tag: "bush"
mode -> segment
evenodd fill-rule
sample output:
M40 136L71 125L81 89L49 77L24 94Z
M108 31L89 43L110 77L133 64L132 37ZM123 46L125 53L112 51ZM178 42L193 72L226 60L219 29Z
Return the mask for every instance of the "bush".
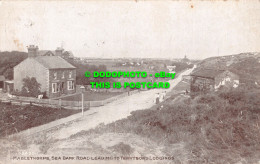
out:
M123 144L125 143L121 142L111 147L108 147L114 151L119 153L123 155L129 155L133 153L134 149L130 146L127 144Z
M213 102L217 100L217 96L213 94L203 94L205 95L198 96L196 99L197 103L207 103L205 104Z
M174 148L172 144L186 143L182 151L186 153L185 157L189 156L189 163L236 163L243 159L247 163L256 163L260 158L260 133L259 129L260 109L260 90L241 90L241 88L233 89L234 90L220 91L208 94L198 95L193 99L180 97L181 101L170 100L159 104L164 106L162 110L156 110L156 107L146 110L135 111L127 118L101 127L90 132L98 134L108 132L129 133L133 133L145 138L150 139L159 144L164 145L167 149L169 154L174 153ZM128 152L126 146L119 144L116 149L120 152ZM81 132L82 135L88 132ZM186 159L182 158L181 161Z
M41 89L41 84L37 82L36 78L34 77L27 77L23 79L23 85L21 93L21 96L30 97L37 97L40 93L41 95L40 87Z

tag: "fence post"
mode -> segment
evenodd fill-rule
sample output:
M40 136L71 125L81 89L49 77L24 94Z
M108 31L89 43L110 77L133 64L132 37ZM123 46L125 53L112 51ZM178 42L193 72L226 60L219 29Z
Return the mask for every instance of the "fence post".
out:
M61 108L61 99L59 99L59 108Z

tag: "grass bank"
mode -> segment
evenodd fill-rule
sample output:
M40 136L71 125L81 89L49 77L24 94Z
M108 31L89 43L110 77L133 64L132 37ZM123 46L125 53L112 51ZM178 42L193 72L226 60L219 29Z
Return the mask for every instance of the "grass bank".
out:
M0 133L0 137L2 137L22 131L30 128L45 124L55 120L69 116L79 112L81 112L77 110L71 110L60 108L62 109L47 107L33 106L27 105L29 106L24 106L12 105L8 103L0 103Z
M132 112L131 116L107 125L101 125L95 129L87 131L82 131L72 136L71 139L79 138L85 136L91 135L102 136L108 134L123 134L128 135L130 134L138 136L144 140L150 140L160 146L160 152L166 156L174 156L175 158L173 162L178 163L236 163L240 162L247 163L257 163L260 158L260 130L259 126L260 110L260 89L255 89L250 91L239 88L231 90L225 90L211 93L196 95L192 98L184 96L172 96L166 101L149 109ZM140 154L148 153L152 153L153 149L135 150L136 146L132 146L129 154L136 151ZM129 146L124 145L128 139L124 139L125 141L118 146L122 151L122 155L124 148L130 150ZM176 145L180 145L181 148L176 151ZM159 106L163 106L161 110L157 110ZM158 146L153 148L158 150Z

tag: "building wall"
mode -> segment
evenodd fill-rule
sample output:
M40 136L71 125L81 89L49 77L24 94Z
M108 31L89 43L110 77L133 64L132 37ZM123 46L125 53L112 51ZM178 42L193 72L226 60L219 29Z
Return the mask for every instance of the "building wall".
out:
M203 77L193 76L191 80L191 91L195 92L200 91L212 91L217 90L220 86L224 86L229 88L232 87L236 88L239 84L239 76L229 71L226 71L222 73L217 75L214 79L212 78Z
M183 75L182 77L182 81L184 81L188 83L192 82L191 81L191 79L192 77L188 75Z
M226 71L222 73L215 77L215 89L218 89L220 86L233 87L239 84L239 76L229 71Z
M68 94L72 94L76 92L76 69L56 69L54 70L50 70L49 75L49 92L48 97L52 98L57 97ZM57 83L57 87L59 87L59 90L55 93L52 92L52 85L53 83ZM68 81L74 81L74 89L72 90L68 90ZM69 78L69 72L72 71L72 76L73 77ZM56 80L54 74L55 72L57 75ZM63 76L63 71L64 73L64 79ZM62 89L61 85L62 86L63 84L63 89Z
M32 58L28 58L26 59L16 66L14 68L14 89L20 91L21 91L23 84L23 79L27 77L35 77L37 81L37 82L41 84L41 92L43 92L48 91L48 87L47 82L48 78L47 73L48 75L48 69L43 66Z
M214 79L207 78L201 77L197 77L193 76L191 79L191 83L190 88L191 86L190 90L193 92L207 91L211 91L215 89L214 88L215 83Z

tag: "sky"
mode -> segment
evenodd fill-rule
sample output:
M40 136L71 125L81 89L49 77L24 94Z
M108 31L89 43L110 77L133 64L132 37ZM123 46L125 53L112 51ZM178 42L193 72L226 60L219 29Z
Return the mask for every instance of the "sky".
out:
M163 1L154 1L150 0L142 1L127 0L121 1L117 0L111 1L72 1L69 0L65 1L4 1L0 2L0 51L27 51L26 45L38 45L41 50L53 50L61 46L66 50L72 51L74 56L83 57L112 58L122 58L126 57L139 58L183 58L185 54L190 59L202 59L214 56L230 55L245 52L260 52L260 0L241 1Z

